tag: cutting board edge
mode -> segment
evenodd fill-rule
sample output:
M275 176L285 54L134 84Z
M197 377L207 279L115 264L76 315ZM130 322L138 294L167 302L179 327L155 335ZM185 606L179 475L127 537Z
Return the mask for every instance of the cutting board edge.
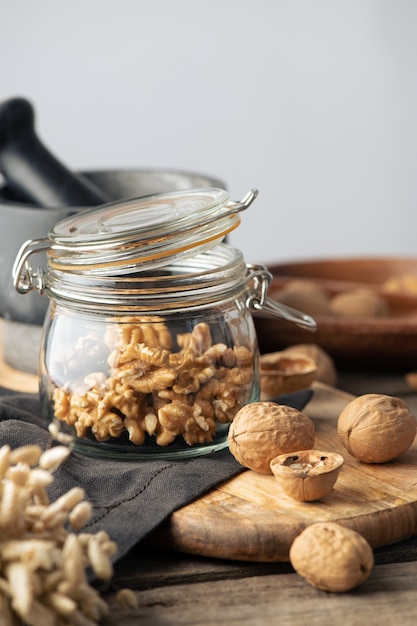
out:
M203 535L199 536L191 529L187 535L182 518L178 529L176 525L176 512L170 519L148 537L147 543L156 547L169 549L187 554L226 560L254 562L289 562L289 547L297 535L305 528L313 523L300 523L289 532L289 524L283 539L277 541L277 527L272 523L269 528L263 528L264 536L262 542L267 549L260 554L258 543L256 548L251 546L233 545L233 530L228 533L224 531L224 525L219 524L219 530L223 529L216 540L211 535L209 544L202 542ZM417 535L417 502L408 502L396 508L396 517L392 515L392 510L388 508L380 511L377 515L380 519L377 530L369 525L369 516L365 514L361 516L343 518L336 522L342 525L356 531L366 538L373 549L403 541ZM316 521L330 521L324 516ZM275 550L271 552L271 546L275 546ZM191 540L195 537L195 543Z

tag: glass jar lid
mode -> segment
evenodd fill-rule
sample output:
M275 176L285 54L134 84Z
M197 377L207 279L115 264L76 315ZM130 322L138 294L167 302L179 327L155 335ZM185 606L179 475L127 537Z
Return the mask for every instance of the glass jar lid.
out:
M96 273L125 273L133 270L148 269L168 264L182 257L199 253L214 246L223 240L225 236L240 224L239 212L247 208L256 197L258 191L250 191L241 202L231 202L227 190L216 188L200 189L167 193L107 204L101 207L84 211L60 221L49 233L50 246L48 252L50 266L63 270L79 272L85 270Z
M245 265L241 253L221 244L225 236L240 224L239 213L249 207L259 192L251 189L240 202L230 201L228 192L218 187L160 194L108 204L78 213L59 222L50 232L47 238L31 240L24 243L17 254L12 270L14 287L18 293L24 294L36 289L40 293L48 292L59 298L94 306L98 298L104 304L119 306L146 300L148 306L158 306L155 302L185 291L190 304L204 306L212 297L218 301L219 293L227 297L235 296L235 290L244 290L252 282L246 304L250 309L261 310L314 331L317 325L311 317L267 299L267 288L272 277L264 266ZM35 269L31 264L29 256L46 251L48 265L45 272L42 266ZM191 257L194 264L181 266L180 260ZM155 274L145 272L159 267ZM213 249L212 255L202 254ZM198 277L198 290L194 285Z

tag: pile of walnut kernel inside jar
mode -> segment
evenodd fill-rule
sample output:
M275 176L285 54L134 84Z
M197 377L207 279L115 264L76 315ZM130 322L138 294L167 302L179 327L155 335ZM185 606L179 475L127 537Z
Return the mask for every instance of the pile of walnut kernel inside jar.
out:
M173 334L165 323L157 317L127 317L122 317L108 325L102 340L93 332L79 338L72 351L54 366L53 410L55 418L75 428L78 438L93 438L99 443L124 436L135 446L143 446L150 436L157 446L168 446L179 436L190 446L211 442L215 436L217 424L229 424L238 410L250 397L254 375L254 351L242 345L230 347L220 342L214 344L209 323L198 322L190 332Z

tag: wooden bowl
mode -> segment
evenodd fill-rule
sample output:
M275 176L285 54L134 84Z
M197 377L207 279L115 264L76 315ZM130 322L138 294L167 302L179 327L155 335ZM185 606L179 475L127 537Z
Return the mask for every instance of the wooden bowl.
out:
M326 314L314 315L318 326L317 331L313 333L283 321L279 321L263 313L255 313L254 318L261 352L273 352L298 343L316 343L332 356L337 367L371 368L389 370L406 370L417 369L417 258L330 258L325 259L278 264L267 267L274 277L268 295L273 299L279 289L296 279L310 280L323 289L331 296L360 287L370 288L384 298L388 304L389 314L381 318L337 316Z

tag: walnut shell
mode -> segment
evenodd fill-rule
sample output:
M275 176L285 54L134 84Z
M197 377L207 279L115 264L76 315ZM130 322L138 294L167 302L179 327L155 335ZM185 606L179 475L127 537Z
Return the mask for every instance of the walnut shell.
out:
M312 449L288 454L279 455L271 461L270 465L272 472L287 495L299 501L312 501L320 499L332 491L344 461L343 457L339 453L321 451Z
M310 449L314 446L315 432L314 424L310 418L294 408L272 402L256 402L242 407L235 416L229 430L228 439L230 452L241 465L262 474L272 474L270 463L272 459L281 454L302 450Z
M366 463L384 463L394 459L409 449L415 438L417 427L417 422L405 401L399 398L380 394L364 394L351 401L339 415L337 426L338 433L344 446L351 455Z
M410 389L417 390L417 371L412 371L405 374L405 380Z
M300 279L287 281L284 286L272 293L273 299L287 306L294 308L312 316L317 315L325 315L329 314L329 296L326 290L313 281Z
M330 310L332 314L351 317L362 317L379 318L389 316L389 309L386 300L379 294L371 290L362 288L346 292L342 292L332 297L330 301Z
M317 369L316 374L316 380L331 386L336 386L337 382L337 372L335 364L331 356L317 344L312 343L310 344L295 344L286 348L283 352L287 354L292 352L301 353L310 358L313 359L316 364Z
M298 574L304 578L311 585L319 589L332 592L342 592L350 590L364 582L370 576L374 563L374 555L371 547L364 537L357 532L333 522L317 522L304 529L294 540L290 548L289 558L292 565Z
M283 351L264 354L260 356L260 368L261 400L269 400L279 395L279 394L292 392L309 387L316 378L317 367L315 361L307 355L295 352L288 354Z

